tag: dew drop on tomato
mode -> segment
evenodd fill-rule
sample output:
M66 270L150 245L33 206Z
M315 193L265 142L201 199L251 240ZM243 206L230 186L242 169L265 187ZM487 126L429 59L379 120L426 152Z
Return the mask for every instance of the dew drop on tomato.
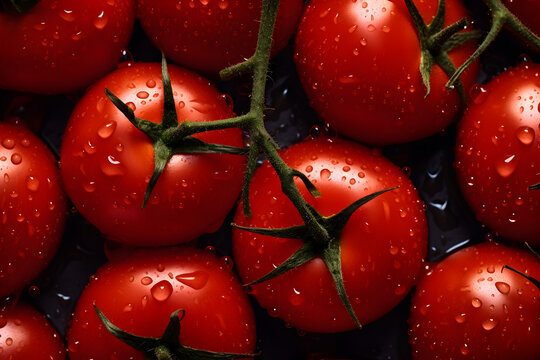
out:
M502 159L497 161L495 165L496 170L499 175L504 178L511 176L514 172L517 166L517 160L516 155L507 155Z
M28 176L26 179L26 186L29 191L33 192L37 192L39 188L40 182L38 178L34 176Z
M196 271L194 272L181 274L176 276L175 279L187 286L188 286L196 290L202 289L207 283L209 276L207 272L201 271Z
M516 137L520 143L527 146L532 144L535 138L535 130L528 126L521 126L523 127L519 127L516 131Z
M166 280L162 280L154 285L151 289L150 291L153 298L157 301L161 302L165 301L169 298L172 293L173 289L171 283Z
M94 22L93 22L96 29L101 30L105 28L107 26L108 22L108 17L103 10L94 20Z
M150 285L153 281L150 277L146 276L141 279L141 284L146 285Z

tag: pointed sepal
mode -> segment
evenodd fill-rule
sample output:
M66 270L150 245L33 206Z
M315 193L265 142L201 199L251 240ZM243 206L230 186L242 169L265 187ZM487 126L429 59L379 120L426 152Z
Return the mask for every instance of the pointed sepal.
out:
M174 312L170 315L169 322L161 338L144 337L131 334L121 329L115 325L102 313L98 307L94 305L94 308L100 320L108 331L114 336L123 342L135 349L144 353L147 359L166 360L178 359L187 360L216 360L221 359L225 360L242 359L258 356L260 354L223 353L196 349L182 345L180 342L181 322L185 315L185 310L181 309Z

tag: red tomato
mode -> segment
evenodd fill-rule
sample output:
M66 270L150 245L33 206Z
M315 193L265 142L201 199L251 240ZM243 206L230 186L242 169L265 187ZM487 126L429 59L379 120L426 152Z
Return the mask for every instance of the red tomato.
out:
M84 359L145 359L144 354L128 346L109 333L102 325L93 308L94 304L106 315L111 322L123 330L139 336L160 337L168 324L170 314L180 309L185 309L185 316L181 322L180 343L185 346L209 351L253 354L256 345L254 317L246 294L236 278L223 261L218 259L210 252L187 247L142 250L118 261L113 261L100 268L82 294L76 307L72 325L68 332L68 348L71 360Z
M13 14L0 11L0 42L4 48L10 50L0 52L0 88L39 93L61 93L77 90L87 86L114 68L130 38L135 16L134 0L41 0L25 14Z
M528 187L540 181L540 141L539 137L540 113L538 106L540 102L540 65L526 64L501 74L488 84L477 88L478 95L471 104L461 122L457 143L455 164L462 191L475 213L478 220L505 238L517 241L527 241L534 245L540 245L540 191L531 191Z
M215 73L224 68L243 61L253 55L255 50L261 17L261 0L234 0L192 1L162 0L158 2L149 0L137 0L137 15L146 33L153 43L166 54L168 58L182 65L207 73ZM281 1L274 34L273 54L277 53L284 48L295 29L303 7L303 0Z
M513 14L517 16L520 21L536 34L540 36L540 23L538 20L538 15L540 12L540 3L536 0L502 0L502 2Z
M61 239L67 215L65 197L55 159L46 146L33 134L27 128L0 122L0 298L9 295L23 287L42 271L53 257Z
M55 360L66 359L65 346L63 342L57 333L51 326L45 317L29 305L23 303L19 303L13 308L0 313L0 353L2 359L17 360L33 359L38 360Z
M61 152L61 170L68 194L81 214L105 234L114 240L136 246L160 246L189 241L204 233L215 231L234 205L241 188L243 179L242 170L246 157L236 155L208 154L175 155L169 162L153 190L146 208L142 208L143 198L154 167L154 152L150 138L133 126L105 95L104 89L108 88L135 111L135 116L154 122L160 122L163 114L163 93L161 79L161 68L159 64L138 64L114 71L92 87L79 103L71 116L63 141ZM222 95L205 79L185 70L171 66L169 69L179 121L200 122L226 118L235 116L226 97ZM243 143L241 129L231 129L204 133L196 136L204 141L242 147Z
M348 221L341 235L341 256L343 279L348 297L361 324L367 324L385 314L403 299L414 284L426 253L427 243L427 226L422 204L411 182L400 170L377 152L344 140L320 137L294 145L280 154L290 167L304 172L322 194L318 199L311 197L303 184L297 183L305 199L325 217L335 214L355 201L371 193L396 186L400 188L380 196L359 208ZM271 280L253 286L253 294L262 306L273 316L277 316L298 328L315 332L336 332L354 329L355 325L338 296L332 277L321 259L316 258L303 265ZM282 192L280 183L272 167L266 162L257 171L251 184L250 195L253 217L247 220L239 205L234 222L242 226L270 228L282 228L302 224L301 216ZM238 270L244 282L248 283L257 280L283 262L301 246L302 240L277 238L255 234L244 230L233 229L233 247Z
M419 71L420 49L417 33L409 13L402 1L377 0L365 1L335 0L312 0L306 10L297 31L295 59L301 81L313 107L322 118L333 126L341 134L363 142L374 144L388 144L415 140L437 133L454 121L460 107L458 91L448 91L444 88L448 78L439 66L435 64L431 77L431 92L425 100L426 90ZM459 1L448 1L445 21L447 25L467 16L466 10ZM474 50L474 44L470 43L450 52L450 57L455 64L462 64ZM428 23L435 14L438 0L414 2ZM462 80L466 89L473 84L477 64L463 75Z
M410 319L410 338L414 359L505 359L536 360L540 358L540 291L528 280L510 270L501 270L505 264L536 278L540 277L540 262L528 253L489 242L461 250L441 262L419 283L412 301L412 311Z

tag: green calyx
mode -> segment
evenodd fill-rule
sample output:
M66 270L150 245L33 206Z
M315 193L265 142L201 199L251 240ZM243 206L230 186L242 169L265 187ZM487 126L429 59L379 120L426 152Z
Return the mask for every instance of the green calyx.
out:
M189 131L189 127L193 123L187 122L179 124L177 116L173 93L170 78L168 73L166 59L162 55L162 74L164 93L164 113L161 123L156 123L136 117L132 109L109 90L105 89L106 95L113 103L126 117L135 127L145 133L152 141L154 149L154 170L146 190L143 205L144 209L150 197L152 191L169 160L177 154L216 153L225 154L244 155L248 153L249 149L241 148L218 144L207 143L190 135L192 133L224 128L232 126L222 124L224 121L217 125L205 125L208 123L199 123L197 129L193 131Z
M108 331L117 338L128 345L137 350L145 353L147 359L164 360L193 360L242 359L256 356L259 354L242 354L213 352L195 349L180 344L179 336L181 329L181 321L185 315L185 310L181 309L174 312L170 315L170 320L163 334L160 338L144 337L131 334L124 331L116 326L94 305L94 308L100 320Z
M0 11L8 11L17 13L21 14L29 10L37 4L40 0L0 0Z
M277 277L306 263L311 260L319 257L324 261L332 277L339 296L348 313L358 327L362 327L347 296L343 278L341 260L341 234L345 226L355 211L363 205L381 195L397 188L390 188L370 194L354 202L336 214L327 217L323 216L315 209L311 205L307 204L308 209L315 219L319 226L326 230L327 236L316 236L307 224L300 225L287 228L275 229L248 227L240 226L233 223L234 227L251 232L262 235L284 238L299 239L304 241L303 245L285 261L277 267L262 277L246 285L254 285Z
M449 88L459 81L459 78L464 71L469 67L471 63L483 53L498 35L504 26L506 26L510 28L530 45L540 51L540 38L531 31L498 0L484 0L484 1L491 11L492 21L491 27L484 39L477 49L455 72L450 78L446 85Z
M435 64L439 65L449 78L457 71L448 54L451 50L469 41L479 37L479 33L475 31L460 33L468 25L468 21L464 18L444 29L445 11L445 0L439 0L439 4L437 12L432 22L428 26L425 22L412 0L405 0L406 5L410 13L416 28L420 44L421 52L420 72L426 89L426 98L430 92L430 78L433 66ZM455 87L459 94L463 104L465 104L466 96L463 86L458 78Z

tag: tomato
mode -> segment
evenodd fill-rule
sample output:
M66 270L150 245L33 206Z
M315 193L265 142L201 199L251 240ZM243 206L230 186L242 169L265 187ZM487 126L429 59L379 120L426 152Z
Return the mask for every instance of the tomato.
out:
M205 73L215 73L224 68L243 61L253 55L255 50L261 17L261 0L231 0L193 1L163 0L158 2L146 0L137 0L137 15L145 32L154 44L165 53L168 58L177 63ZM303 7L303 0L287 0L280 3L274 34L272 53L275 54L284 48L295 29Z
M65 346L58 334L51 326L45 317L32 307L24 303L20 302L14 307L0 313L0 340L1 338L0 351L3 359L18 360L30 359L41 360L55 360L66 359Z
M502 3L515 15L516 15L521 22L537 35L540 35L540 24L537 15L540 11L540 3L535 0L502 0Z
M459 359L463 358L490 359L540 359L540 345L538 341L540 334L540 290L524 277L509 270L502 271L502 266L507 265L534 277L540 276L540 262L529 253L489 242L483 244L466 248L450 256L434 267L418 285L412 301L412 310L410 320L410 338L414 359Z
M517 241L527 241L534 245L540 245L540 224L539 220L540 200L540 192L529 190L529 186L540 182L540 143L539 135L540 115L538 106L540 99L539 64L525 64L499 75L488 84L477 87L478 96L474 99L460 123L456 149L456 166L459 182L463 193L479 221L504 238Z
M448 77L438 65L434 65L431 77L431 91L425 100L426 90L419 71L420 59L420 48L417 33L410 15L402 1L377 0L367 1L333 0L313 0L308 6L300 23L296 43L295 60L300 78L312 106L322 118L343 135L369 144L388 144L416 140L439 132L454 120L460 108L460 98L457 91L449 91L444 88ZM456 0L447 1L445 23L448 25L466 16L465 9L461 3ZM456 66L463 63L474 50L473 44L468 43L448 53ZM428 23L435 14L438 4L437 0L414 2ZM473 84L477 66L476 64L461 77L466 90Z
M32 133L24 127L0 122L0 291L0 298L9 295L23 287L41 272L53 258L62 236L67 215L65 197L55 159L46 146Z
M382 195L362 206L352 215L341 233L341 257L343 278L347 295L361 325L372 322L390 310L402 300L414 284L427 250L427 226L422 204L410 180L396 167L376 151L345 140L320 136L312 140L295 144L280 154L289 166L305 173L322 194L318 199L311 196L302 183L296 182L304 198L323 216L333 215L360 198L377 191L397 186L400 188ZM253 293L258 301L269 313L300 329L316 332L336 332L354 329L355 325L338 296L332 277L320 257L273 279L253 286ZM250 202L254 217L247 219L239 205L234 222L242 226L265 228L282 228L302 224L300 215L283 193L277 176L267 161L256 172L250 187ZM249 283L260 278L282 263L302 245L302 240L271 237L233 228L233 248L238 270L244 282Z
M121 56L121 50L126 47L131 35L135 16L134 0L41 0L25 14L0 13L0 42L6 51L0 52L0 88L39 93L64 93L84 88L114 68Z
M68 332L68 348L71 359L145 359L144 354L133 349L110 334L101 324L93 308L94 304L119 328L135 335L150 337L160 337L168 324L170 314L180 309L185 310L185 316L181 321L180 344L201 350L253 354L256 345L254 317L246 293L224 261L216 258L211 252L188 247L144 249L120 260L111 262L100 268L81 295L76 307L72 325Z
M105 95L104 88L109 89L135 111L135 115L149 121L160 122L163 115L163 95L160 64L141 64L116 70L94 85L81 100L72 114L65 133L61 150L61 170L69 196L80 213L102 232L115 241L135 246L159 246L189 241L204 233L217 230L235 203L242 185L243 175L238 169L244 168L244 156L217 154L193 154L173 156L166 166L151 194L148 204L142 209L144 195L154 168L154 152L150 138L133 126ZM221 95L206 79L172 65L169 69L179 121L189 121L198 122L233 117L232 106L225 95ZM242 131L236 128L204 133L196 136L203 141L243 147Z

